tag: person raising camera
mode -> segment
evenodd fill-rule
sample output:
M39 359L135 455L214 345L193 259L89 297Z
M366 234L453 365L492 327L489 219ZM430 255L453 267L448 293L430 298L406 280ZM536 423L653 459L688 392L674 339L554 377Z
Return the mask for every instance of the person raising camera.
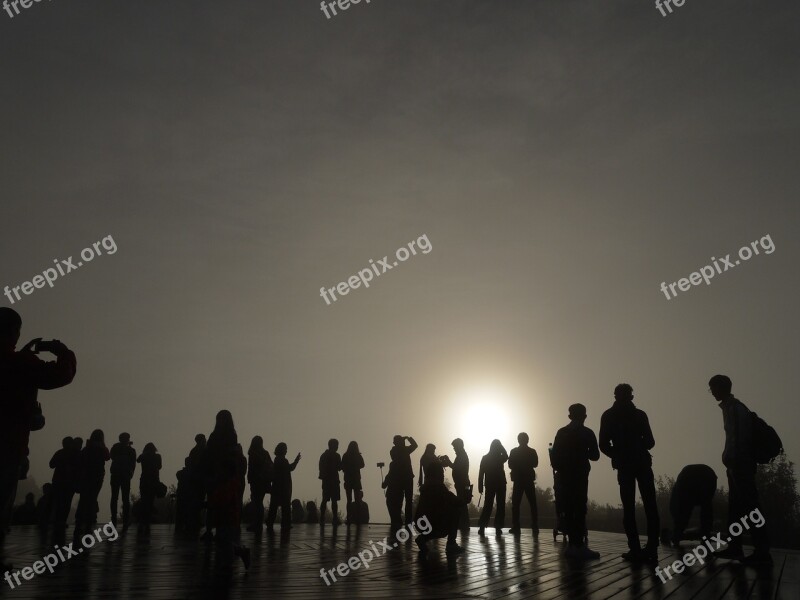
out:
M22 320L19 314L9 307L0 307L0 551L9 524L18 481L28 461L28 444L31 431L41 429L45 423L37 400L38 390L50 390L65 386L72 382L76 372L76 356L64 344L57 340L43 342L40 337L30 341L19 351L15 350L21 334ZM45 362L35 355L45 351L55 355L57 361ZM6 570L3 562L1 570Z

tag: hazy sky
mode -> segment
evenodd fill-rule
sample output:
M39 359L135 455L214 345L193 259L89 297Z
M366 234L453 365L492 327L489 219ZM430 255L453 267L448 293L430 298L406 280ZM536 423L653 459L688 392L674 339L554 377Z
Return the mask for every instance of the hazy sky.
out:
M12 19L0 11L0 109L2 197L0 286L17 285L110 234L119 248L13 304L24 318L23 337L60 338L78 353L78 375L71 387L39 395L49 423L31 438L32 475L41 483L51 478L47 463L63 437L103 429L110 444L126 429L139 449L152 440L164 457L163 481L172 484L197 432L210 433L218 409L231 409L243 445L259 433L271 451L280 440L304 457L294 476L296 497L320 498L317 461L329 437L359 441L366 462L365 491L374 516L386 518L376 462L387 461L393 433L410 435L452 456L451 439L464 436L474 471L495 435L510 449L524 429L543 459L539 484L552 485L546 449L574 401L586 404L595 431L617 383L627 380L655 430L654 471L674 476L685 463L707 462L722 478L722 415L707 390L708 377L720 371L733 377L734 393L776 427L792 460L800 459L794 378L798 360L798 208L800 5L794 0L691 0L664 19L651 1L495 0L371 0L327 20L315 0L143 1L39 2ZM432 249L328 306L319 295L320 286L331 287L424 233ZM768 234L777 248L668 301L660 288ZM615 475L604 457L590 475L591 498L618 503ZM474 425L463 423L481 401L493 408Z

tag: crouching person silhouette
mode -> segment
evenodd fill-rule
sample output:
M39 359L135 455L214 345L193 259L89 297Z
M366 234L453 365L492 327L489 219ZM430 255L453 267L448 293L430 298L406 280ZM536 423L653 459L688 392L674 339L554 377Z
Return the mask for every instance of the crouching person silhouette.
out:
M427 542L432 539L447 538L446 551L447 555L455 555L464 552L463 548L457 544L456 540L462 507L471 501L471 495L460 497L449 491L444 484L444 469L438 462L430 465L426 473L426 482L421 488L419 501L416 514L418 527L426 526L415 540L419 550L420 558L426 558L428 551Z

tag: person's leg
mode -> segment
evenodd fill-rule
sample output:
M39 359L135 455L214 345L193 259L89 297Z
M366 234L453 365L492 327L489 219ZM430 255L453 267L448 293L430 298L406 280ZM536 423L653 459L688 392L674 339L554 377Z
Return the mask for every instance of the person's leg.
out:
M707 536L711 533L713 526L713 496L707 498L701 503L700 508L701 536Z
M323 491L322 501L320 508L320 520L319 522L321 526L325 524L325 518L327 507L327 497Z
M618 472L618 482L620 489L620 496L623 507L623 524L627 538L630 551L638 552L641 549L635 515L635 489L636 481L634 473L627 469L623 470L621 468Z
M404 491L405 497L405 525L410 525L413 521L413 480L407 484Z
M479 527L482 529L488 525L492 512L496 490L492 487L486 487L485 490L484 506L479 519Z
M291 496L285 496L281 504L281 527L282 531L287 530L291 528Z
M332 522L334 525L339 523L338 514L338 501L333 499L331 501L331 506Z
M0 467L0 542L5 539L6 534L10 525L19 477L19 463L14 461L5 461Z
M728 504L728 526L735 521L739 521L744 512L742 508L740 486L740 482L736 472L732 469L726 469L728 480L729 493ZM725 554L734 555L742 555L742 538L738 536L733 538L728 542Z
M647 548L652 550L657 549L659 545L660 529L660 520L657 506L654 475L651 466L641 470L637 477L639 489L647 521Z
M130 522L130 490L131 478L125 477L121 484L123 517L123 525L128 526Z
M512 488L512 529L516 531L520 530L520 506L524 491L524 486L519 482L514 482Z
M267 528L270 532L272 530L276 517L279 504L279 500L274 493L271 496L271 498L266 521Z
M117 513L120 485L119 477L113 473L110 479L111 493L110 506L111 518L111 522L116 525L117 521Z
M673 521L673 527L672 542L677 545L683 538L684 533L691 516L692 507L686 505L686 503L676 504L672 513Z
M526 488L525 491L530 507L531 517L531 527L533 532L537 535L539 530L538 525L538 510L535 489L535 484L532 480Z
M498 488L496 493L497 503L497 509L495 515L495 529L499 532L505 525L505 507L507 496L507 490L506 485L501 485L503 486Z
M742 518L747 518L747 523L751 525L749 530L752 538L754 549L756 554L769 554L770 546L768 531L766 524L759 527L754 526L750 518L750 513L757 510L761 514L761 509L755 480L756 470L755 465L751 468L737 469L737 480L739 488L739 492L741 512L737 520L741 521Z

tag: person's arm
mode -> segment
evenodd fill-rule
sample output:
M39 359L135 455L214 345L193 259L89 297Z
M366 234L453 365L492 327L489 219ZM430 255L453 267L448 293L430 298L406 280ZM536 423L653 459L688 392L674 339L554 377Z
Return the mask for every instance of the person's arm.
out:
M485 462L486 458L484 456L480 463L478 481L478 487L479 493L483 494L483 485L485 473Z
M601 423L599 433L599 450L608 457L613 459L614 449L610 438L608 418L605 412L601 418Z
M33 382L38 389L49 390L60 388L72 382L76 373L77 364L75 354L70 350L61 341L53 344L53 353L56 357L56 361L50 361L46 362L33 355L32 368L32 374Z
M562 448L562 440L563 436L561 430L559 430L556 435L550 450L550 457L551 467L556 471L560 471L560 464Z
M142 463L142 459L144 455L143 454L138 457L136 462L138 463Z
M409 442L409 446L407 448L409 455L415 451L418 447L418 445L414 438L410 436L407 437L407 438Z
M532 449L532 465L534 469L538 467L539 463L539 460L538 455L535 449Z
M157 459L156 462L157 470L159 470L159 472L162 468L162 458L160 454L156 454Z
M649 422L647 415L643 411L641 412L642 418L642 423L643 431L642 440L644 444L646 450L651 450L655 446L655 442L654 438Z
M424 471L423 458L421 458L419 462L419 475L418 486L420 489L423 485L424 479Z
M501 449L499 457L501 461L501 464L505 464L508 461L509 457L507 453L505 448L501 445Z
M299 452L298 454L293 462L288 466L290 467L290 471L294 471L301 458L301 454Z
M57 467L58 463L58 459L60 455L61 451L61 450L55 452L49 462L49 466L51 469L55 469Z
M593 431L587 429L588 433L587 437L588 445L588 457L590 461L598 461L600 457L600 454L596 437Z
M518 448L512 448L508 458L508 464L509 468L513 471L517 469L517 464Z

